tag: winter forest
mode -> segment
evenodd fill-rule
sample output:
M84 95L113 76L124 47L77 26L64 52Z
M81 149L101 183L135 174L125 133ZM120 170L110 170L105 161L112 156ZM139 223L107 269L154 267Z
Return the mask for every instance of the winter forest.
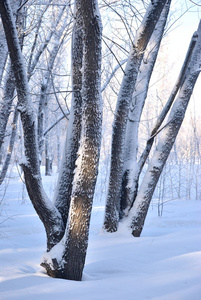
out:
M201 132L200 86L201 56L201 1L181 0L32 0L0 0L0 263L0 299L86 299L119 299L199 300L201 291Z

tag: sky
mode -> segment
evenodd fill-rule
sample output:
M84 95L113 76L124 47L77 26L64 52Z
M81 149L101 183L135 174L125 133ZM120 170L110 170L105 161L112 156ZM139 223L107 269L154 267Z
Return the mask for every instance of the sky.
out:
M189 0L179 0L173 2L172 7L173 11L175 8L175 17L183 14L181 18L174 24L168 36L168 45L167 45L170 56L170 63L172 66L172 71L171 76L176 80L184 60L191 38L193 34L197 29L201 18L201 1L195 0L200 6L196 6ZM196 106L199 107L198 113L201 112L201 101L200 97L201 75L200 75L197 81L192 98L190 104L194 101Z
M176 58L176 61L180 64L183 62L185 55L186 52L192 36L195 31L197 30L198 26L201 16L201 6L199 7L194 5L188 0L189 1L179 0L174 6L174 1L172 8L177 10L177 14L178 16L182 14L183 14L179 20L173 26L171 32L170 30L169 39L169 46L170 52L172 57ZM187 12L187 5L184 5L184 2L187 2L189 9ZM176 15L175 13L175 17L176 19Z

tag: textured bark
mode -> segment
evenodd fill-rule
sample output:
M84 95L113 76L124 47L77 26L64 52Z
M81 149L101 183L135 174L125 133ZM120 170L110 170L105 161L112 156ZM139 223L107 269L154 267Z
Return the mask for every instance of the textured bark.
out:
M79 156L77 163L77 167L75 170L75 175L71 201L71 208L69 216L67 239L66 240L66 249L64 254L65 266L65 274L68 279L81 280L83 270L85 261L88 242L89 228L91 212L94 193L98 170L98 165L100 152L101 138L102 112L101 89L101 40L102 26L98 9L98 5L96 0L91 0L86 2L78 0L77 7L82 14L83 22L83 62L82 85L82 128L79 151Z
M94 192L98 169L98 165L100 149L101 137L102 108L101 97L101 32L102 30L100 18L98 13L97 1L91 0L86 2L79 0L75 1L77 19L81 18L82 24L83 50L82 79L82 116L81 123L82 127L81 131L80 144L78 151L79 155L76 164L71 200L71 204L66 232L65 247L62 262L58 263L53 259L52 263L47 266L47 262L44 261L44 267L46 264L47 271L51 276L55 276L72 280L81 280L84 266L88 242L89 226Z
M74 175L75 164L78 156L77 155L78 150L81 131L82 104L82 97L81 93L82 85L82 69L83 49L82 28L82 24L81 17L76 10L76 17L74 23L72 41L72 64L71 68L72 78L72 85L73 91L72 96L70 117L68 126L65 146L63 156L63 160L61 165L61 169L59 173L59 177L57 185L57 189L54 197L54 201L56 206L60 212L62 216L65 225L67 222L70 205L70 200Z
M196 38L196 44L189 63L188 68L185 74L185 78L181 85L180 91L178 96L172 108L166 125L163 131L158 144L149 165L146 173L142 182L140 189L133 207L131 211L130 211L132 218L131 224L132 234L137 237L140 236L142 230L144 225L145 220L152 196L159 178L169 154L172 148L180 128L185 115L186 110L195 84L200 72L201 62L201 21L198 28L196 35L192 38L195 40Z
M125 141L125 134L128 115L129 107L132 97L138 73L145 49L155 28L155 26L159 18L166 1L153 1L149 6L141 25L140 26L136 35L126 66L118 98L117 103L113 126L111 156L111 162L108 191L105 214L104 227L107 231L112 232L116 231L118 227L120 208L120 199L121 187L123 172L124 151Z
M148 45L142 61L136 83L135 88L130 106L126 130L125 150L124 159L124 171L122 179L120 214L121 219L125 215L127 215L129 210L132 206L135 199L137 195L139 177L142 169L137 162L138 142L138 130L141 116L147 95L150 81L153 70L157 57L164 31L164 30L169 12L171 1L168 1L165 6L157 23Z
M14 94L15 88L15 82L14 77L12 71L11 65L9 62L9 66L7 72L8 72L6 77L5 80L4 93L2 101L0 108L0 150L1 152L1 148L4 141L5 134L8 121L10 114L13 101Z

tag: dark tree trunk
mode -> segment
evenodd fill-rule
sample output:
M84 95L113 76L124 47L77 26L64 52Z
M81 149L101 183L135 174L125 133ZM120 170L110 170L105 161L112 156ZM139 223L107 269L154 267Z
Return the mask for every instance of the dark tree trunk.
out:
M54 262L54 268L45 261L43 265L46 266L47 272L53 276L74 280L81 280L87 251L90 219L93 199L97 175L100 149L101 137L102 110L101 95L101 33L102 29L101 25L100 16L96 14L98 13L97 1L93 0L85 1L77 0L75 8L77 20L81 19L81 24L83 43L82 78L82 109L80 145L78 151L78 158L76 162L75 173L71 198L71 206L66 230L65 243L62 262ZM61 263L63 267L61 269Z
M101 137L102 113L101 88L101 40L102 26L100 16L98 13L98 5L96 0L91 0L86 2L79 0L76 1L78 10L82 16L83 24L83 62L82 85L82 127L79 152L79 157L75 171L75 176L71 202L71 211L69 216L68 231L66 242L66 249L64 254L65 264L66 265L65 274L68 279L81 280L85 261L88 242L89 228L91 212L94 193L97 176L100 151Z

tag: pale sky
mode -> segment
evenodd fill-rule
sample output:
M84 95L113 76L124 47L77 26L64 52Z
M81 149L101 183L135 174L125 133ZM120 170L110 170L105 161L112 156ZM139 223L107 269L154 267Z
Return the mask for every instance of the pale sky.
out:
M201 21L201 1L195 0L194 2L198 3L200 6L194 6L193 8L193 3L189 0L178 0L176 4L177 9L178 7L178 14L181 13L179 10L182 8L184 12L187 5L192 8L183 15L177 24L176 23L174 28L169 35L169 41L168 46L171 60L174 65L174 72L175 80L177 77L183 62L193 33L197 30L200 19ZM194 90L194 97L193 97L197 107L199 107L198 114L199 112L201 116L201 74L200 74Z

